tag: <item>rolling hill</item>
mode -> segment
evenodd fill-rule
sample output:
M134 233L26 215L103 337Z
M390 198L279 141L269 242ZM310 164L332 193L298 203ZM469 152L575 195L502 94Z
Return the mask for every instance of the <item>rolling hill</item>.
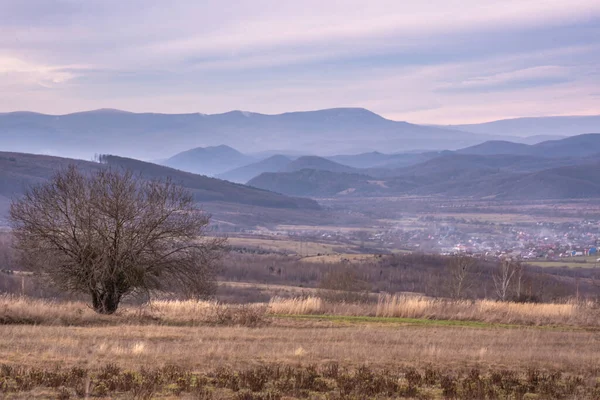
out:
M584 157L594 155L600 153L600 134L582 134L558 140L545 141L534 145L529 145L503 141L489 141L473 146L458 150L455 152L462 154L491 155L505 154L516 155L527 155L539 157L552 157L556 158L575 157Z
M512 179L497 185L496 190L496 198L503 199L535 200L554 199L575 199L596 198L600 198L600 161L590 164L549 169L521 176L516 179Z
M315 156L303 156L293 160L287 157L280 155L276 155L261 161L237 168L222 174L218 175L219 178L229 180L233 182L247 182L265 172L281 173L298 171L303 170L310 170L353 173L358 171L358 169L337 163L326 158Z
M165 160L160 164L184 171L211 176L219 174L231 169L248 164L257 160L225 145L203 148L202 147L196 148L179 153Z
M342 164L356 168L364 169L377 168L386 168L391 169L404 167L417 164L438 156L438 152L423 152L392 154L386 154L378 152L372 152L353 155L339 155L327 157L330 160Z
M420 164L398 169L379 177L374 176L370 170L362 170L358 173L351 173L310 170L306 169L289 173L265 173L251 180L250 185L290 195L318 197L341 196L389 196L418 195L472 198L535 200L546 199L591 198L600 197L600 191L596 190L600 183L600 155L580 158L543 158L515 155L497 155L489 156L454 154L445 154Z
M292 160L286 156L280 155L274 155L266 159L247 165L233 169L217 175L217 178L239 183L245 183L257 176L265 172L278 172L287 166Z
M356 173L337 172L322 170L306 169L302 169L291 172L264 173L254 178L248 182L248 185L294 196L326 197L344 194L367 194L366 188L370 186L368 181L375 181L374 178ZM376 184L372 187L376 188Z
M177 170L163 166L136 160L114 156L102 156L102 163L84 161L40 155L0 152L0 197L9 198L20 195L30 185L43 182L52 176L56 170L63 168L70 164L74 164L86 171L91 171L108 166L119 168L125 168L141 174L144 179L163 179L169 177L176 183L185 187L193 193L195 199L200 203L217 202L272 208L310 210L319 210L318 204L312 200L300 198L293 198L263 190ZM4 214L6 210L6 203L0 213Z
M357 172L357 169L327 159L322 157L314 156L304 156L292 161L279 170L279 172L290 172L299 171L305 169L309 169L322 171L350 173Z
M389 120L367 110L358 108L337 108L316 111L298 112L270 115L238 111L209 115L197 113L184 114L133 113L116 110L99 110L62 115L48 115L29 112L17 112L0 114L0 137L4 151L50 154L89 159L94 153L119 154L140 159L161 159L180 152L199 147L226 145L242 149L248 153L279 149L318 155L339 154L356 150L398 152L413 149L457 149L482 142L490 138L483 135Z

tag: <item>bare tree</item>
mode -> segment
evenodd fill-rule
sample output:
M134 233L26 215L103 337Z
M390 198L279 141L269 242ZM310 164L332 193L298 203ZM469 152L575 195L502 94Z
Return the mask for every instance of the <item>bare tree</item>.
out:
M214 280L223 240L207 238L205 232L210 218L197 208L190 193L169 181L147 181L128 172L101 168L90 174L81 173L74 165L57 174L47 183L32 188L20 199L12 202L10 213L17 248L20 252L23 264L37 272L62 290L90 294L93 308L99 313L113 314L124 296L161 290L181 289L188 295L205 296L214 291Z
M511 260L504 260L498 264L498 269L492 274L495 289L497 297L502 301L506 301L511 282L517 271L517 264Z
M464 297L467 290L469 290L473 283L476 274L477 264L476 260L474 258L466 256L456 256L451 259L448 264L448 269L450 278L449 281L449 289L452 297L458 299Z
M522 288L524 279L526 272L526 265L520 262L516 262L515 267L515 292L516 298L520 301L523 299L522 294Z
M321 280L319 284L319 296L329 301L355 303L368 301L370 286L368 282L363 279L356 268L350 265L344 265L335 267L326 273Z

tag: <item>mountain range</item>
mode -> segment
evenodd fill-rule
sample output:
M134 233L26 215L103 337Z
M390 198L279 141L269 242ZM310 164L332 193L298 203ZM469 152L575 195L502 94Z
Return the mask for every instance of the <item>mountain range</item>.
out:
M304 168L293 171L284 168L278 172L265 172L248 181L248 185L295 196L327 197L334 196L380 196L425 195L498 199L555 199L600 197L600 134L587 134L531 145L492 141L456 151L430 152L421 154L424 161L413 160L413 165L396 168L392 166L373 168ZM358 155L357 160L365 160L364 155ZM377 156L372 161L379 162L381 157Z
M323 110L270 115L238 111L209 115L197 113L182 114L134 113L119 110L105 109L61 115L48 115L30 112L14 112L0 114L0 138L3 150L89 159L95 154L114 154L146 160L166 159L174 154L200 147L226 145L252 153L279 149L316 155L344 154L376 151L390 153L406 152L414 149L428 150L457 149L481 143L491 139L508 140L510 136L527 132L531 135L557 133L564 136L600 131L599 117L574 117L569 120L568 129L533 129L531 120L514 120L509 124L502 122L502 128L491 130L483 124L445 127L420 125L389 120L363 108L336 108ZM548 126L557 126L563 117L556 117ZM527 138L513 140L531 142Z

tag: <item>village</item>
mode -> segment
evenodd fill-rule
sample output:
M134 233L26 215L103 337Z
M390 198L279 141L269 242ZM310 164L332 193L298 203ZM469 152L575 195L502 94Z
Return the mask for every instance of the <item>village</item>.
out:
M297 240L345 243L357 246L358 251L375 253L380 252L391 253L403 251L433 253L445 255L468 254L476 257L495 258L513 258L525 260L538 260L557 261L569 259L571 262L585 257L587 262L591 260L600 263L600 220L583 220L576 222L546 222L511 224L507 223L492 224L453 219L433 220L422 218L417 224L376 228L368 230L353 230L309 229L277 232L276 235L282 235L293 237Z

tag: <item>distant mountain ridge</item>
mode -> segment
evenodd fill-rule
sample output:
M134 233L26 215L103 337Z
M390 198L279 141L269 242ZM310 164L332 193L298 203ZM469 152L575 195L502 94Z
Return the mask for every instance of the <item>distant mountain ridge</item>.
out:
M536 135L553 136L569 136L600 132L600 115L593 115L591 116L561 116L539 117L530 117L507 119L500 120L477 124L439 125L438 126L450 129L481 134L503 136L519 136L523 137Z
M286 149L317 155L338 154L357 149L400 152L415 149L455 149L479 143L490 138L483 135L430 126L424 126L386 119L365 109L357 108L336 108L331 109L270 115L239 111L208 115L199 113L185 114L134 113L105 109L62 115L48 115L29 112L17 112L0 114L0 138L3 150L33 153L52 154L89 159L94 153L119 154L140 159L163 159L177 153L191 149L225 144L249 152L267 151L271 149Z
M528 155L540 157L551 157L555 158L566 157L576 157L587 156L600 153L600 133L591 133L566 138L559 140L546 141L532 145L523 144L503 141L488 141L481 144L458 150L457 153L466 154L491 155L494 154Z

